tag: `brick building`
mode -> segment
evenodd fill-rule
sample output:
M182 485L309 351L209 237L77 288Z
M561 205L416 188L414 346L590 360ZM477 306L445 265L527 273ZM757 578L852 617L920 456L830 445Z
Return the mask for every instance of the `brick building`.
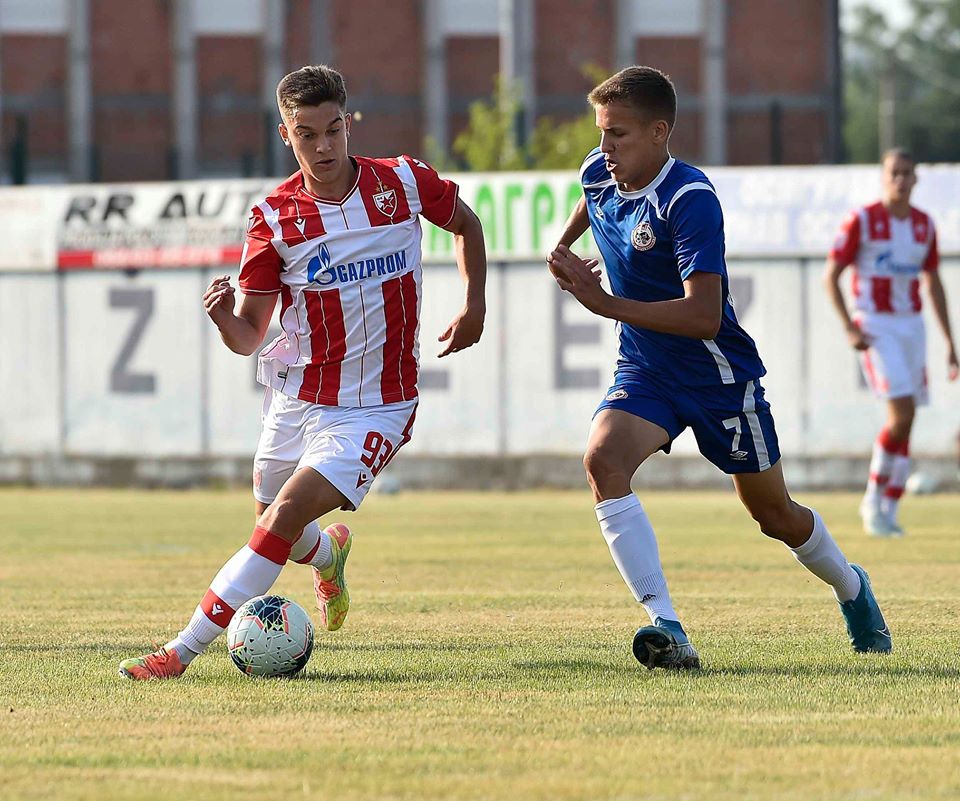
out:
M561 119L583 113L591 81L582 74L585 63L610 71L630 63L654 64L672 75L680 93L680 122L672 148L678 156L702 163L819 163L839 160L840 83L837 0L58 0L0 0L0 107L3 181L146 180L212 175L283 174L295 166L272 132L277 120L272 91L282 74L306 63L329 62L345 72L352 108L363 113L354 130L353 149L373 155L423 152L426 136L446 146L465 123L468 104L491 94L497 72L511 76L523 89L526 130L541 114Z

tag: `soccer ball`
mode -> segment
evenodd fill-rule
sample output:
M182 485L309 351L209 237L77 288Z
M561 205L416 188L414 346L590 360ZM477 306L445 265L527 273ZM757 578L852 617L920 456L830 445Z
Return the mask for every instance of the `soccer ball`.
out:
M250 599L237 610L227 627L227 642L230 655L237 668L249 675L269 677L292 677L305 666L311 654L314 641L314 628L307 612L297 603L278 595L264 595Z

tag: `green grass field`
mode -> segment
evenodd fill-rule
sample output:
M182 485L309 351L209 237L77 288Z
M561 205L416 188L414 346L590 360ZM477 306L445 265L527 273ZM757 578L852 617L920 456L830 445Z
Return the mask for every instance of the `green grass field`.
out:
M371 497L361 512L347 517L357 534L348 572L354 605L343 630L321 635L303 676L289 681L251 680L234 669L221 640L177 682L134 683L117 678L117 662L165 640L184 623L221 563L250 535L253 505L246 492L43 491L4 489L0 500L0 798L89 799L512 799L960 799L960 556L958 495L906 499L904 540L874 541L859 532L854 495L801 496L821 510L848 556L869 569L895 639L893 656L857 656L848 649L841 617L829 591L802 569L782 546L759 535L731 493L645 493L644 502L657 528L672 593L706 666L696 676L646 672L632 659L629 641L644 617L619 579L598 530L587 493L413 494ZM313 608L309 569L291 564L274 588Z

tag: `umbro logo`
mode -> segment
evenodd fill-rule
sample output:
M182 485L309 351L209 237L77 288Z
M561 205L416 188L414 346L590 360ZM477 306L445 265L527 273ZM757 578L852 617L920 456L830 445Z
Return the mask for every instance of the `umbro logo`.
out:
M362 472L358 474L358 478L356 487L359 488L369 480L368 476L367 476Z
M747 460L749 454L745 451L741 450L735 450L737 451L732 451L729 455L731 459L739 461Z
M640 602L645 603L656 598L656 595L651 593L646 593L642 598Z
M212 608L212 611L215 616L222 614L224 610L220 604L215 603Z

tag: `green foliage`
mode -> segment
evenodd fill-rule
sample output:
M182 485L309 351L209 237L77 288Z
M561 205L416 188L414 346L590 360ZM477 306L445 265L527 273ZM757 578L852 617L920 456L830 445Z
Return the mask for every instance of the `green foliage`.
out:
M477 101L470 106L468 127L453 141L452 150L467 169L479 171L494 171L536 169L577 169L586 154L598 144L599 138L595 123L593 110L584 103L584 114L568 121L558 121L549 117L540 117L525 146L521 147L516 140L517 121L522 108L519 89L498 78L494 95L490 100ZM598 67L586 66L584 70L585 75L598 82L606 76ZM433 140L432 147L437 155L431 156L433 163L449 161Z
M465 163L468 169L478 171L522 170L528 166L525 153L517 148L515 136L515 119L521 108L518 90L499 78L496 82L495 94L490 100L473 102L469 109L469 123L467 128L457 136L453 143L453 150Z
M908 147L921 161L960 161L960 4L960 0L911 0L912 21L903 31L892 31L883 14L862 6L855 9L854 24L845 39L845 111L844 138L849 158L854 161L875 161L879 155L879 108L882 81L887 80L893 88L896 144Z

